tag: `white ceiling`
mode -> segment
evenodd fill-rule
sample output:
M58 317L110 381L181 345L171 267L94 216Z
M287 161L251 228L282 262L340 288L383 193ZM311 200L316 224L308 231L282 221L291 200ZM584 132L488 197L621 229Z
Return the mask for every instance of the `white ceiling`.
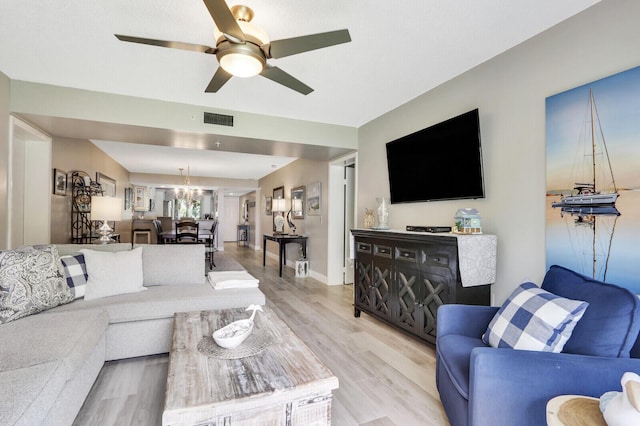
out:
M13 79L239 111L358 127L583 10L600 0L406 0L399 2L372 0L229 0L228 5L246 4L255 10L254 23L266 30L272 40L347 28L353 42L270 61L316 90L306 97L259 76L247 79L233 78L215 95L203 92L217 67L216 56L186 51L120 42L113 33L209 45L214 43L212 20L202 0L1 0L0 5L0 71ZM162 173L161 169L185 167L187 162L199 170L194 157L184 151L190 160L177 165L176 155L157 146L114 148L125 139L99 143L103 149L132 172ZM286 159L265 158L263 166L248 167L256 176L276 162ZM140 149L153 149L154 155L132 157ZM153 163L138 160L152 157Z
M186 176L189 167L191 176L239 179L252 179L257 180L292 162L296 158L279 156L240 153L223 151L202 150L108 141L92 140L95 145L111 157L115 159L127 170L133 170L137 173L180 175L179 167L184 168L184 175ZM180 183L178 178L175 183Z

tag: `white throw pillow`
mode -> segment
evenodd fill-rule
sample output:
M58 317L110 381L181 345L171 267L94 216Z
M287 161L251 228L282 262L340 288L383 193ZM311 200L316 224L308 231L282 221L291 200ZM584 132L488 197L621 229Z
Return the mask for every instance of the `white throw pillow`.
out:
M84 255L88 277L84 299L89 300L116 295L143 291L147 290L143 285L142 248L138 248L129 251L111 252L98 251L87 249L80 250Z

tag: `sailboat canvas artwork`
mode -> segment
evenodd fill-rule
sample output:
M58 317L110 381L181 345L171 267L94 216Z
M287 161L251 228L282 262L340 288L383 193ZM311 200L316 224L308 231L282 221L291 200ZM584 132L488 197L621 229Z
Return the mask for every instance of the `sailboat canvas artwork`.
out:
M593 278L625 287L640 295L640 66L546 98L547 181L546 190L546 255L547 267L557 263Z

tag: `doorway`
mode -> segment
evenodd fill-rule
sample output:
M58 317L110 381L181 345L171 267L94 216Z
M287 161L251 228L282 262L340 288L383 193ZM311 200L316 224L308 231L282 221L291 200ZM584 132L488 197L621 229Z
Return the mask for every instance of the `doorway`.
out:
M52 141L50 137L16 117L10 116L9 192L8 197L9 202L8 211L8 247L18 247L23 245L42 244L50 244L51 236L51 202L52 192Z
M356 181L357 153L352 153L337 159L329 164L329 198L328 225L327 284L334 285L349 284L353 282L353 261L350 246L350 230L357 224L355 214L357 209L356 202L357 185Z
M240 222L240 216L239 212L240 210L239 197L234 197L224 196L223 217L220 223L222 234L222 239L224 242L231 241L237 241L237 226Z

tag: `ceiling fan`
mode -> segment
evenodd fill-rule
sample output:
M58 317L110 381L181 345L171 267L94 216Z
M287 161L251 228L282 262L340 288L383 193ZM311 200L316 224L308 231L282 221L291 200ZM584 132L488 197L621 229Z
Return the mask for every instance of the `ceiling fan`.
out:
M305 95L311 93L313 89L279 68L268 64L266 59L275 59L339 44L350 42L351 38L347 29L271 41L264 30L251 22L254 14L252 9L246 6L238 5L229 8L224 0L203 0L216 26L216 46L212 47L204 45L144 38L115 34L118 39L122 41L215 54L220 65L204 92L217 92L232 76L243 77L251 77L259 74L273 81Z

